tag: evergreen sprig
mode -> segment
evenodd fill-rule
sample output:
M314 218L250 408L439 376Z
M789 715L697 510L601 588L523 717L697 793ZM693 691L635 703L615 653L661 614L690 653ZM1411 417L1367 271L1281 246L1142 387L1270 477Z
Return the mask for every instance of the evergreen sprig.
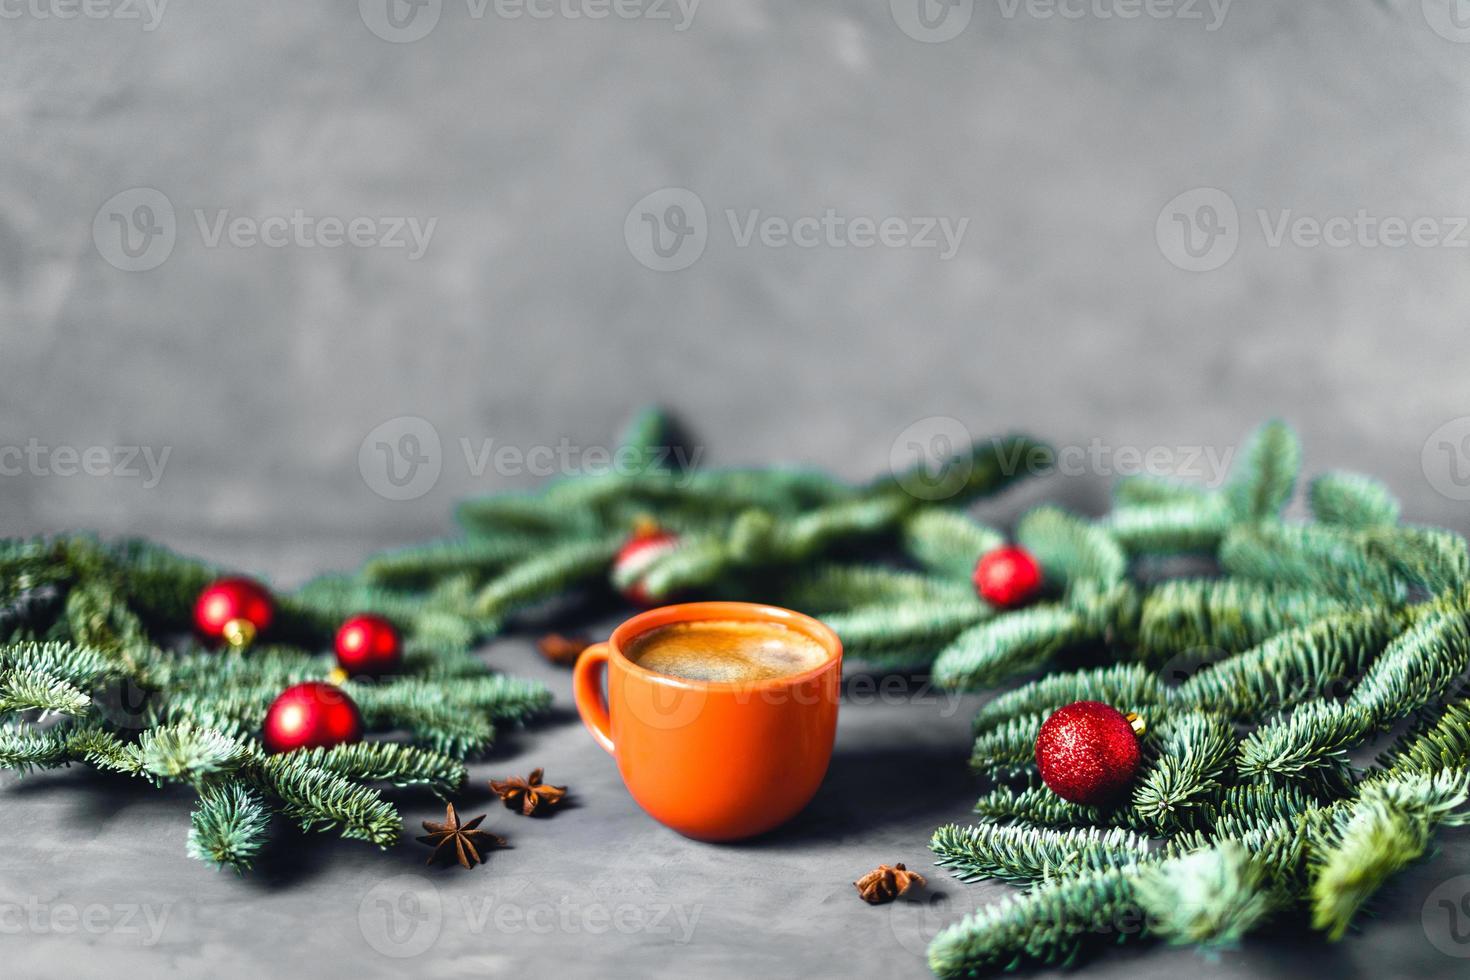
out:
M948 825L937 829L930 843L938 864L963 881L994 878L1015 883L1028 884L1055 876L1131 865L1149 853L1149 839L1122 829L1103 830L1086 828L1056 830L1036 827L991 825L968 826Z
M937 657L934 676L950 686L981 689L1076 656L1099 661L1082 669L1046 674L992 699L977 712L971 767L996 782L976 803L977 826L940 828L931 843L937 861L967 880L987 876L1030 888L942 930L930 947L930 965L939 976L973 976L1029 964L1070 963L1092 944L1149 937L1202 946L1229 945L1286 913L1338 940L1385 880L1428 852L1438 826L1470 822L1470 686L1470 562L1463 538L1439 529L1401 525L1397 500L1382 485L1366 477L1331 473L1310 483L1310 521L1289 523L1282 516L1298 479L1301 449L1288 429L1274 422L1257 433L1221 492L1141 477L1120 484L1114 512L1090 524L1046 507L1021 522L1061 596L1054 601L996 615L962 633ZM1040 783L1033 759L1035 735L1049 713L1075 700L1100 700L1148 719L1143 765L1130 798L1107 808L1063 801ZM1222 575L1160 581L1143 574L1168 566L1148 561L1184 552L1212 557ZM1374 765L1359 771L1349 755L1408 719L1408 727ZM1128 575L1115 578L1116 563L1103 538L1128 557Z
M500 493L462 503L457 513L466 535L371 556L358 572L324 574L293 591L276 593L276 622L244 655L200 648L190 640L193 603L206 584L233 572L141 540L107 541L89 534L0 540L0 764L21 772L79 764L196 789L189 854L219 865L246 870L265 845L271 815L386 846L399 839L399 816L380 788L418 785L445 795L464 783L464 760L489 748L500 729L544 714L551 698L542 686L490 673L472 650L522 616L574 593L635 589L655 598L678 592L782 602L784 593L844 617L850 653L884 663L927 662L939 646L995 612L978 598L952 556L1000 537L962 514L961 505L1047 468L1051 450L1021 435L956 447L936 487L920 467L855 486L814 470L782 466L703 470L676 422L657 410L643 413L625 430L613 471L563 478L536 492ZM344 619L363 612L385 616L404 634L403 669L389 678L341 681L374 738L360 744L267 756L258 736L270 705L284 688L301 682L333 680L330 638ZM923 574L848 562L858 550L900 546L905 540L943 565L944 573ZM617 568L615 558L631 537L651 527L677 533L677 546L643 568Z

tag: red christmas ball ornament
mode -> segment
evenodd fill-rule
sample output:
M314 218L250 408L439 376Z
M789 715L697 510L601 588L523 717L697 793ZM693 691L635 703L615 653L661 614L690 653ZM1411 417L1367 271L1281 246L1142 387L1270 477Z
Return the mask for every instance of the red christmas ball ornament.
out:
M231 577L214 581L199 594L193 611L195 626L201 634L210 640L221 640L238 649L249 645L258 634L268 629L275 616L275 602L269 590L258 582L244 577Z
M339 666L350 676L392 673L402 664L402 644L399 632L390 621L380 615L362 614L348 619L340 627L335 638L335 650Z
M289 687L278 696L268 709L263 727L262 738L268 751L275 753L302 748L330 747L359 741L363 733L363 720L355 703L338 687L330 683L311 681Z
M620 549L613 562L613 577L619 581L633 580L623 591L624 596L636 604L645 606L652 605L653 601L638 578L658 557L676 548L680 539L674 533L652 528L637 531Z
M1135 779L1141 762L1139 737L1146 728L1141 718L1131 713L1127 715L1104 703L1095 701L1078 701L1058 709L1045 720L1038 733L1035 756L1043 781L1057 795L1073 803L1096 806L1106 805L1117 800Z
M1005 609L1016 608L1032 600L1041 589L1043 578L1041 566L1027 550L1017 546L1002 546L988 552L979 559L974 569L973 580L979 596L991 604Z

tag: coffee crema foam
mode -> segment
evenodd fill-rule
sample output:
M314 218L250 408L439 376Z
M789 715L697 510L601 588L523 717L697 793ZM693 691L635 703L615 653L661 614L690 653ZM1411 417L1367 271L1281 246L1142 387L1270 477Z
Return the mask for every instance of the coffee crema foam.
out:
M634 638L624 652L629 659L648 670L683 679L719 682L757 682L798 674L819 666L830 658L824 646L804 633L780 624L760 621L710 620L673 624L655 628Z

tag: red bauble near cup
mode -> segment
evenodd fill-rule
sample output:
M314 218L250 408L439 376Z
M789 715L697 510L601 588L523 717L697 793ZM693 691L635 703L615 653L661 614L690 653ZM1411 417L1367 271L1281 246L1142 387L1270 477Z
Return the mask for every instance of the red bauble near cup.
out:
M276 753L305 748L326 748L360 741L365 727L358 707L339 687L325 682L311 681L295 685L282 692L269 707L263 727L262 740L269 752Z
M1038 595L1044 582L1040 564L1030 552L1018 546L1002 546L989 551L979 559L973 573L973 582L980 597L996 607L1011 609L1027 604Z
M1036 741L1035 758L1044 783L1061 798L1081 805L1106 806L1119 800L1134 782L1142 759L1139 737L1145 730L1144 722L1135 714L1126 714L1107 704L1095 701L1078 701L1058 709L1043 722Z
M193 613L196 629L206 638L213 641L222 641L237 649L247 646L261 633L269 628L275 617L275 602L269 590L259 582L243 577L230 577L217 580L206 587L197 598Z
M659 557L678 546L679 539L676 534L655 529L638 531L624 544L614 559L613 572L615 577L638 576ZM641 606L653 606L654 601L640 581L635 581L623 591L624 597Z
M350 676L387 674L395 671L402 665L402 643L400 633L387 618L373 614L363 614L352 617L343 623L335 636L335 651L339 666Z

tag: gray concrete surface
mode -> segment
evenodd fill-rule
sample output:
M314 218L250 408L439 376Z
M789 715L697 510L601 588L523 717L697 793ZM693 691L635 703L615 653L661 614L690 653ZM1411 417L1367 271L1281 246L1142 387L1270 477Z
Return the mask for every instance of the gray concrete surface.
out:
M546 19L464 0L398 6L395 28L381 2L92 4L80 18L61 0L0 3L0 534L85 528L147 534L290 581L447 529L451 501L472 492L537 483L549 451L555 473L596 469L616 418L653 399L684 410L708 462L804 461L862 478L944 435L1024 427L1074 450L1070 469L988 510L1002 520L1040 497L1098 510L1111 477L1151 457L1210 481L1242 432L1275 413L1302 429L1310 467L1343 466L1385 474L1415 520L1470 526L1470 407L1464 394L1469 40L1450 0L1248 0L1126 19L1127 3L1088 2L1080 19L1004 0L917 4L713 0L650 17L572 17L597 5L573 0ZM832 780L802 821L774 839L735 849L696 845L663 832L631 807L610 764L570 718L566 683L512 637L486 656L553 681L562 715L475 768L477 780L540 763L578 792L579 808L533 824L490 810L517 845L481 871L416 877L418 852L320 844L241 882L184 858L185 801L74 771L0 783L0 920L7 976L479 975L489 972L920 975L926 935L1000 889L941 882L935 900L873 911L856 902L847 881L879 861L925 862L923 843L936 823L963 816L973 794L961 767L970 705L853 703L845 710ZM1120 952L1089 967L1096 974L1459 976L1464 961L1439 952L1420 918L1433 889L1467 867L1462 835L1436 861L1397 880L1362 938L1330 948L1276 935L1209 963L1179 951ZM420 956L394 960L364 940L380 898L401 911L409 951L437 896L439 933ZM66 910L96 904L102 931L65 930ZM888 243L857 247L856 218L889 228ZM957 237L952 256L926 246L928 218ZM118 910L134 904L168 918L151 944L147 922ZM62 915L44 928L11 925L29 907ZM355 221L363 244L324 245L338 235ZM409 801L412 820L434 815L432 801ZM643 215L662 225L660 258Z

